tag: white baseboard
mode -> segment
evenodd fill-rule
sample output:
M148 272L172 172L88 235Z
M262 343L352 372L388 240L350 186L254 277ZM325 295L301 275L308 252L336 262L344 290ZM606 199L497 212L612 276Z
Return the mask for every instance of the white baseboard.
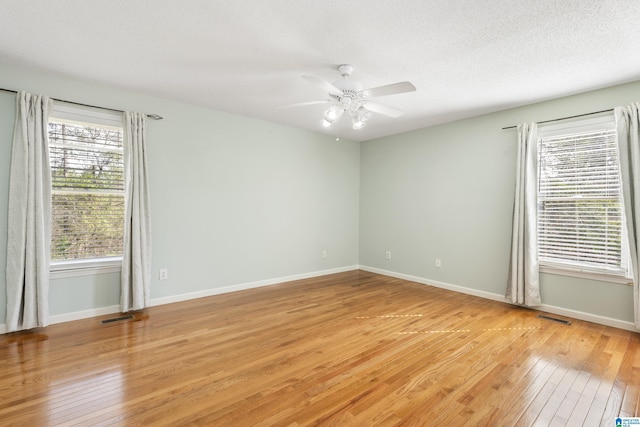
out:
M349 266L306 273L234 285L218 288L214 288L190 293L174 295L160 298L153 298L150 303L150 306L155 306L194 299L226 293L282 283L287 282L354 270L358 269L357 265ZM108 314L120 313L120 307L116 305L111 306L68 313L50 316L49 323L54 324L95 317ZM0 324L0 334L7 333L6 324Z
M361 265L359 269L391 277L402 279L440 288L471 295L502 302L509 302L509 300L502 295L479 290L446 283L411 275L365 266Z
M502 295L406 274L360 265L343 267L263 280L187 293L152 299L151 306L155 306L232 292L277 284L359 269L387 276L401 279L488 299L511 304L509 300ZM534 309L546 312L630 331L639 332L632 322L625 321L560 307L544 304ZM50 316L50 324L62 323L110 314L121 313L118 305L67 313ZM0 334L6 334L6 324L0 324Z
M85 310L81 311L50 316L49 320L51 324L63 323L71 321L78 320L100 316L109 314L120 313L120 309L119 305L113 305L111 306L94 309Z
M165 297L152 299L151 306L155 306L194 299L216 295L231 292L278 284L298 280L316 277L331 274L355 270L358 270L358 265L350 266L318 271L314 272L269 279L258 281L210 289L194 292L169 296Z
M614 327L620 329L627 330L633 332L639 332L638 328L636 328L634 323L617 319L607 317L579 311L545 304L535 308L535 309L546 312L586 321L606 326Z
M503 295L493 293L437 281L424 278L371 267L360 265L359 269L387 276L406 280L470 295L511 304L513 303ZM603 325L617 328L634 332L639 332L633 322L624 321L607 317L551 305L544 304L533 308L537 310Z
M76 320L80 320L105 315L110 314L119 313L120 309L118 305L111 306L68 313L49 316L49 324L54 324L63 323ZM0 334L4 334L7 333L6 324L0 324Z

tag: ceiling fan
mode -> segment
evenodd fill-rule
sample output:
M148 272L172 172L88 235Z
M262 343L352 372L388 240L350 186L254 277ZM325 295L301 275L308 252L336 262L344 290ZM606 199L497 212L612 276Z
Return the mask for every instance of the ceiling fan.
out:
M353 129L359 129L364 127L366 121L370 119L373 113L377 113L394 118L400 117L404 113L402 110L372 101L370 98L416 91L415 85L407 81L381 86L363 90L359 82L349 79L354 67L348 64L342 64L336 68L343 78L331 83L320 77L306 75L302 76L305 80L319 87L328 93L329 99L318 100L289 105L286 107L294 107L318 104L330 104L329 108L325 111L322 125L327 128L339 120L345 112L351 117Z

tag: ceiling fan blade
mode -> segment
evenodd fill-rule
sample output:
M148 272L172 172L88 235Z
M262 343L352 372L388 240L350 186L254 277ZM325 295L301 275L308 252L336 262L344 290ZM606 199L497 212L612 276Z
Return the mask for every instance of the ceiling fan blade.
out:
M401 116L405 113L402 110L382 104L375 102L366 101L362 104L367 110L384 115L389 117L396 118Z
M278 109L283 109L299 107L311 105L322 104L327 104L332 102L333 101L326 99L328 100L321 100L305 102L298 103L279 106Z
M390 95L403 93L415 91L416 89L412 83L406 81L367 89L362 91L362 96L366 98L373 97L377 97Z
M302 78L315 85L332 95L339 96L343 95L343 91L327 81L319 77L315 76L311 76L303 75Z

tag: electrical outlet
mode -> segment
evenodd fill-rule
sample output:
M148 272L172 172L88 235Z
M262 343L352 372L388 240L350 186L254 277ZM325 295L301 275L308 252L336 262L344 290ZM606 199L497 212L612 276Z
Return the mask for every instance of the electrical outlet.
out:
M440 258L436 258L435 261L435 266L439 268L441 267L441 260Z
M168 269L164 268L159 270L159 280L167 280L168 278Z
M327 258L327 250L323 250L322 253L322 258L325 259Z
M391 258L391 253L390 251L386 251L385 258L388 260L392 259Z

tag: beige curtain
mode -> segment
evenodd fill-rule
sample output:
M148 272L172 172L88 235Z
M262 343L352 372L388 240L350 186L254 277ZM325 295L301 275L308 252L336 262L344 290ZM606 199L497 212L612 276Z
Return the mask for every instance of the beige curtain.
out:
M631 262L631 267L633 275L633 290L634 320L636 328L640 329L640 288L638 267L640 263L639 255L640 241L640 103L636 102L628 106L616 107L614 111L617 127L623 196Z
M150 301L151 261L151 238L150 207L148 183L148 172L146 158L146 116L141 113L124 112L124 151L125 173L125 226L122 270L121 275L121 312L141 309L148 306Z
M10 175L8 210L7 262L6 267L7 299L6 327L8 332L46 326L49 313L48 302L51 222L51 178L48 147L48 117L52 102L48 97L19 92L17 96Z
M528 306L537 306L541 304L541 300L539 284L539 269L537 243L537 127L535 123L518 125L517 163L515 196L513 213L511 250L509 274L506 296L513 303Z

